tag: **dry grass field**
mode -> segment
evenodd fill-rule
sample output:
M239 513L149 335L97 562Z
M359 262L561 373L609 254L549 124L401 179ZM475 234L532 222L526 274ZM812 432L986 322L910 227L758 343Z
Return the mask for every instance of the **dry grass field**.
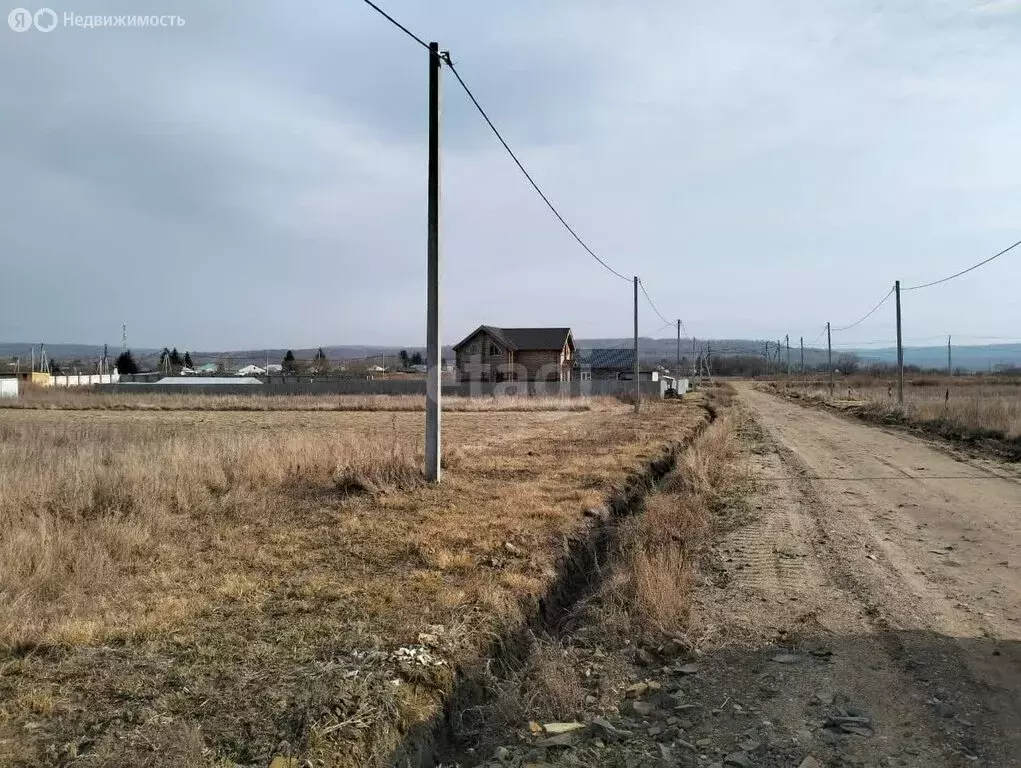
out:
M901 410L896 401L896 384L892 381L861 377L838 380L834 389L834 402L839 405L865 405L877 411L899 414L911 422L957 431L964 435L986 433L1009 440L1021 440L1021 379L982 377L919 377L905 379L905 403ZM789 385L794 391L812 398L825 399L828 393L826 381L793 382Z
M416 395L216 395L183 392L178 394L136 393L109 393L70 389L33 387L26 390L20 398L0 399L0 409L121 410L286 411L425 411L424 397ZM612 409L620 403L616 398L604 397L578 398L550 397L502 396L497 397L448 397L444 399L443 410L455 412L502 411L583 411Z
M444 415L446 482L433 488L420 481L423 414L398 411L0 410L0 765L177 766L267 765L275 756L292 756L321 765L373 765L386 757L404 733L436 712L458 666L477 657L493 635L520 623L552 581L567 540L592 523L583 512L707 419L694 397L684 402L650 403L638 418L625 406L609 400L588 411L463 412Z

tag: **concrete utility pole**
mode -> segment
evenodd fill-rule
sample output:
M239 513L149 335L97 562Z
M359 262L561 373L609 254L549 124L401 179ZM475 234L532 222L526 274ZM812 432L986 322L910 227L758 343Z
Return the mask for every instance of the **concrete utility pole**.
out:
M440 294L439 283L440 261L440 147L439 142L440 120L440 76L441 60L438 43L432 42L429 46L428 166L427 197L427 351L425 475L428 482L439 482L441 478L441 389Z
M805 370L804 359L804 342L803 335L800 339L800 373L803 377Z
M691 358L691 385L693 388L695 384L696 366L696 342L693 335L691 338L692 353Z
M765 367L765 374L768 378L770 370L769 345L768 340L765 343L764 355Z
M829 322L827 322L827 334L828 356L828 373L830 397L832 397L834 384L833 383L832 347L831 342L831 326Z
M952 376L952 362L951 341L951 337L952 336L948 335L947 350L947 366L948 376Z
M898 279L895 283L896 305L897 345L898 371L898 404L903 405L904 399L904 380L903 357L901 298L900 282Z
M677 346L676 359L675 378L679 378L680 376L681 343L681 320L677 319Z
M638 413L640 409L641 389L639 361L639 333L638 302L639 280L638 276L634 276L634 368L635 390L635 412Z
M791 372L790 345L789 334L785 336L787 357L787 375L789 379Z

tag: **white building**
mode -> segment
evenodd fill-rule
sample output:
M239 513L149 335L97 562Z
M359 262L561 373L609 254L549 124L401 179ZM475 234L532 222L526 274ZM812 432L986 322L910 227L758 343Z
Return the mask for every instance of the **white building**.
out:
M251 376L263 375L267 374L265 369L255 365L248 365L238 370L236 375L248 377Z

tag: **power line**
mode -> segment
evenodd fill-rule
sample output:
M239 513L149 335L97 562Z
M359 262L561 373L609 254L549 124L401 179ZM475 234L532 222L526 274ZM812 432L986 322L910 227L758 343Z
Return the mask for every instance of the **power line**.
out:
M445 62L473 104L524 176L564 227L582 247L587 253L612 274L623 280L629 281L632 280L614 269L590 248L567 222L525 168L460 75L448 55L446 55Z
M647 292L643 281L639 278L639 285L647 301L652 308L656 315L668 325L672 325L674 321L667 320L664 316L658 309Z
M370 0L362 0L369 6L412 39L429 51L429 44L413 33L406 27L399 22Z
M968 273L990 262L1015 248L1021 244L1021 239L1005 249L986 259L964 270L939 280L919 285L900 289L903 291L910 291L929 287L944 283Z
M676 323L673 321L669 321L659 328L652 332L653 334L658 333L663 330L669 327L673 327ZM650 336L651 338L651 333Z
M825 325L820 332L814 340L810 342L809 346L813 345L821 339L823 335L825 335L827 331L827 327Z
M865 315L853 323L847 326L836 328L830 328L834 332L840 332L848 330L855 327L866 320L880 308L889 298L894 293L894 289L891 289L876 306Z

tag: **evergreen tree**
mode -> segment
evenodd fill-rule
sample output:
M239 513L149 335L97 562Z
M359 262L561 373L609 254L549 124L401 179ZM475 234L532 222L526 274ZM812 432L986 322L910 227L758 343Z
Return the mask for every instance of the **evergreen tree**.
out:
M115 364L118 373L127 375L136 374L139 372L138 366L130 350L126 350L117 357Z
M400 359L402 368L407 369L409 365L409 355L406 349L402 349L399 354Z
M174 368L178 368L183 367L184 363L180 354L175 346L172 350L169 355L170 363Z
M421 352L415 352L411 358L411 365L420 365L424 364L424 360Z
M296 369L296 360L293 351L288 350L285 355L282 362L282 368L284 372L293 373Z
M184 357L184 366L190 368L194 368L193 362L191 357L190 352L186 351Z

